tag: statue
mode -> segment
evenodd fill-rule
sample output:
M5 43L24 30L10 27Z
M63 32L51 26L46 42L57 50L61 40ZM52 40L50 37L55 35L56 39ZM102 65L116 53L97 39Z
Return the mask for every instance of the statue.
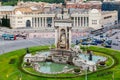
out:
M26 48L26 53L30 53L28 48Z
M89 56L89 60L92 61L92 52L90 50Z
M60 48L66 48L66 39L65 30L63 28L61 31L60 39L60 43L59 44Z
M76 45L80 44L79 43L78 39L77 41L76 39Z

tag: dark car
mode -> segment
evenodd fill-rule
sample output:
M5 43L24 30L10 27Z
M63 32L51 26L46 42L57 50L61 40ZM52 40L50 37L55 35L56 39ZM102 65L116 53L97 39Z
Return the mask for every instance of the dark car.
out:
M104 47L109 48L113 47L110 45L105 45Z
M104 44L103 42L103 46L107 48L111 48L112 46L105 42Z
M101 33L100 38L103 38L103 34L102 35Z
M97 43L95 42L91 42L90 45L97 45Z
M113 44L112 43L112 40L108 40L104 42L107 43L109 45Z
M88 43L87 42L83 42L80 44L84 45L88 45Z
M104 43L104 41L102 40L94 39L94 43L95 42L98 44Z
M119 45L116 43L111 44L117 46Z

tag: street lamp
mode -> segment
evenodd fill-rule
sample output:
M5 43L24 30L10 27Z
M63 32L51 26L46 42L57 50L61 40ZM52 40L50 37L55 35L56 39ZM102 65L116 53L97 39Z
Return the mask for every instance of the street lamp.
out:
M50 44L49 49L53 48L52 47L52 46L49 40L49 46Z
M88 71L87 73L88 67L89 66L86 66L85 71L85 80L88 80L88 74L87 76Z
M20 73L20 77L19 80L22 80L22 73L19 71L14 71L16 72L12 72L12 73L8 75L8 73L6 76L7 78L12 75L18 72Z
M112 80L115 80L114 77L115 79L114 75L114 71L112 75ZM120 70L120 69L114 69L116 70Z

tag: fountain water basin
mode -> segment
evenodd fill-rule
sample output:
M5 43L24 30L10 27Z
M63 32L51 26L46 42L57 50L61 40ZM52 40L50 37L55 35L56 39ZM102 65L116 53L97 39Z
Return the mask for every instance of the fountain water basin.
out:
M52 74L66 73L67 72L73 70L74 67L75 69L75 66L67 64L62 64L51 62L39 62L40 68L39 67L39 72L43 73Z

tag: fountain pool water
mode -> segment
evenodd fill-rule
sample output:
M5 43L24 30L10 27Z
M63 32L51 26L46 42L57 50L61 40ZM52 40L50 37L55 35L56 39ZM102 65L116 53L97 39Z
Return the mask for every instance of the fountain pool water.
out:
M57 73L64 72L65 71L65 67L67 67L67 71L68 70L75 68L75 66L67 64L62 64L51 62L39 62L40 67L39 72L46 73Z
M97 63L98 60L102 61L106 61L107 58L102 56L93 55L92 57L92 61L96 63ZM89 55L84 54L80 54L79 57L85 60L88 60L89 56Z

